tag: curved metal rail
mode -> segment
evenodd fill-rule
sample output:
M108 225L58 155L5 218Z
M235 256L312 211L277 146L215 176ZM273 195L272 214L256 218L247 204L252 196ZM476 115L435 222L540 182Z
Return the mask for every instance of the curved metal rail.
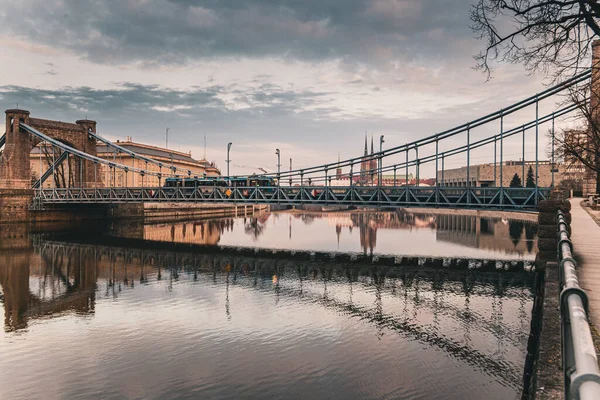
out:
M558 211L558 255L560 282L562 290L560 294L561 320L562 352L565 394L566 399L592 400L600 398L600 371L598 367L598 361L588 320L588 297L579 285L576 269L578 264L573 257L573 245L569 237L569 227L562 211Z
M499 119L518 111L526 107L536 104L540 101L548 98L590 78L591 76L591 68L563 82L562 82L539 93L517 102L507 107L471 121L450 129L398 146L392 147L375 153L369 157L377 159L400 153L441 140L448 138ZM356 157L344 160L337 163L332 163L287 171L287 175L292 175L307 174L333 168L348 166L361 162L365 157ZM269 176L277 176L277 173L268 173ZM284 173L280 173L280 177L284 178Z

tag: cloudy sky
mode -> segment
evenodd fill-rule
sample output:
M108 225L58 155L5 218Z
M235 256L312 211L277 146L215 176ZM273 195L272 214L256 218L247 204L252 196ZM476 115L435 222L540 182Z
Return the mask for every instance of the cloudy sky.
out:
M224 167L226 143L232 141L232 173L252 173L242 165L275 170L275 148L280 148L285 167L292 156L295 168L327 162L361 155L365 132L384 135L387 148L463 123L541 90L546 81L540 76L529 76L520 65L498 65L490 82L485 74L474 70L473 57L482 46L469 29L469 0L251 0L0 0L0 104L4 109L18 107L30 110L33 116L68 121L89 117L98 121L98 132L114 139L132 136L135 141L164 146L166 127L170 127L170 148L203 157L203 136L207 137L207 158Z

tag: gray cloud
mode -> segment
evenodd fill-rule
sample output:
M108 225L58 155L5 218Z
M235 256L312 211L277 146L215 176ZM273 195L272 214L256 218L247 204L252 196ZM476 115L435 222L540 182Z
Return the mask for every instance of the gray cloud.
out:
M34 117L73 121L87 116L98 121L99 132L116 138L132 136L139 141L159 144L165 128L169 126L174 137L187 146L201 146L204 133L215 143L233 141L239 146L248 146L260 158L261 146L270 143L285 143L297 149L295 156L310 159L313 152L339 151L351 155L358 154L362 147L362 127L368 126L371 131L392 135L404 132L397 140L405 140L418 134L424 120L404 120L383 118L366 113L353 117L343 114L341 110L331 105L328 97L331 93L304 90L293 91L268 82L252 87L240 87L235 84L227 86L216 85L203 87L193 87L186 91L167 88L156 85L144 85L126 82L111 89L95 89L87 87L66 87L59 89L42 89L10 85L0 87L0 107L13 108L16 102L22 108L30 110ZM441 126L441 121L428 121L428 126Z
M469 4L463 0L259 0L251 1L225 0L23 0L3 5L1 30L6 34L15 35L34 42L71 50L92 61L103 64L140 62L148 65L185 63L190 60L212 59L222 57L273 57L314 61L334 59L377 65L382 65L396 61L418 60L416 54L420 57L455 57L457 46L463 46L462 41L471 39L471 34L465 23Z

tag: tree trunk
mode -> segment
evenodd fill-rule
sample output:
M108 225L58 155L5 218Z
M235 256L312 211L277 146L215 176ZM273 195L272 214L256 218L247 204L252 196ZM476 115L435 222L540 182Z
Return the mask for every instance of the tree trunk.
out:
M596 147L595 161L596 183L595 192L596 194L600 194L600 148Z

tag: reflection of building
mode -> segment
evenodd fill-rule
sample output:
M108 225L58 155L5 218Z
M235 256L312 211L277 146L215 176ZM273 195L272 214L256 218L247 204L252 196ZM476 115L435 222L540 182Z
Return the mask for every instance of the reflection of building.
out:
M196 244L205 245L215 245L219 243L221 235L226 229L228 231L233 230L233 219L223 219L219 220L210 220L185 223L177 223L157 225L144 225L143 240L149 240L167 242Z
M436 236L438 240L462 245L475 248L487 249L495 251L511 251L524 254L537 252L537 227L534 223L516 220L507 220L495 218L484 218L476 216L450 214L450 215L437 215L437 227Z
M500 163L470 165L469 178L471 187L493 187L500 186L500 171L501 167ZM523 185L525 185L527 174L530 167L535 171L536 165L534 161L525 161L525 176L523 177L523 161L505 161L502 166L502 179L504 187L509 187L513 177L516 173L520 177ZM559 183L565 170L563 165L556 164L552 165L550 161L538 161L538 167L539 181L538 185L541 187L550 187L552 183L552 169L554 168L554 177L555 187ZM459 168L449 169L437 172L438 181L446 186L453 187L467 187L467 166Z
M147 164L143 161L135 159L128 154L120 153L116 154L113 149L102 143L98 143L97 148L98 157L102 158L127 166L168 175L170 166L191 171L191 177L220 176L220 171L213 163L203 160L197 160L191 157L191 154L133 142L129 136L125 142L116 142L120 146L165 164L163 168L153 164ZM146 175L143 182L139 173L127 173L117 169L113 171L107 165L99 165L97 173L105 186L130 187L151 186L159 186L158 177ZM32 173L36 179L52 165L52 160L58 158L58 153L52 154L53 148L49 146L37 146L30 154ZM72 156L69 163L63 162L60 168L66 177L67 187L69 171L76 171L77 167L73 163L78 161ZM52 179L47 179L43 187L53 187ZM183 174L180 170L177 174Z

